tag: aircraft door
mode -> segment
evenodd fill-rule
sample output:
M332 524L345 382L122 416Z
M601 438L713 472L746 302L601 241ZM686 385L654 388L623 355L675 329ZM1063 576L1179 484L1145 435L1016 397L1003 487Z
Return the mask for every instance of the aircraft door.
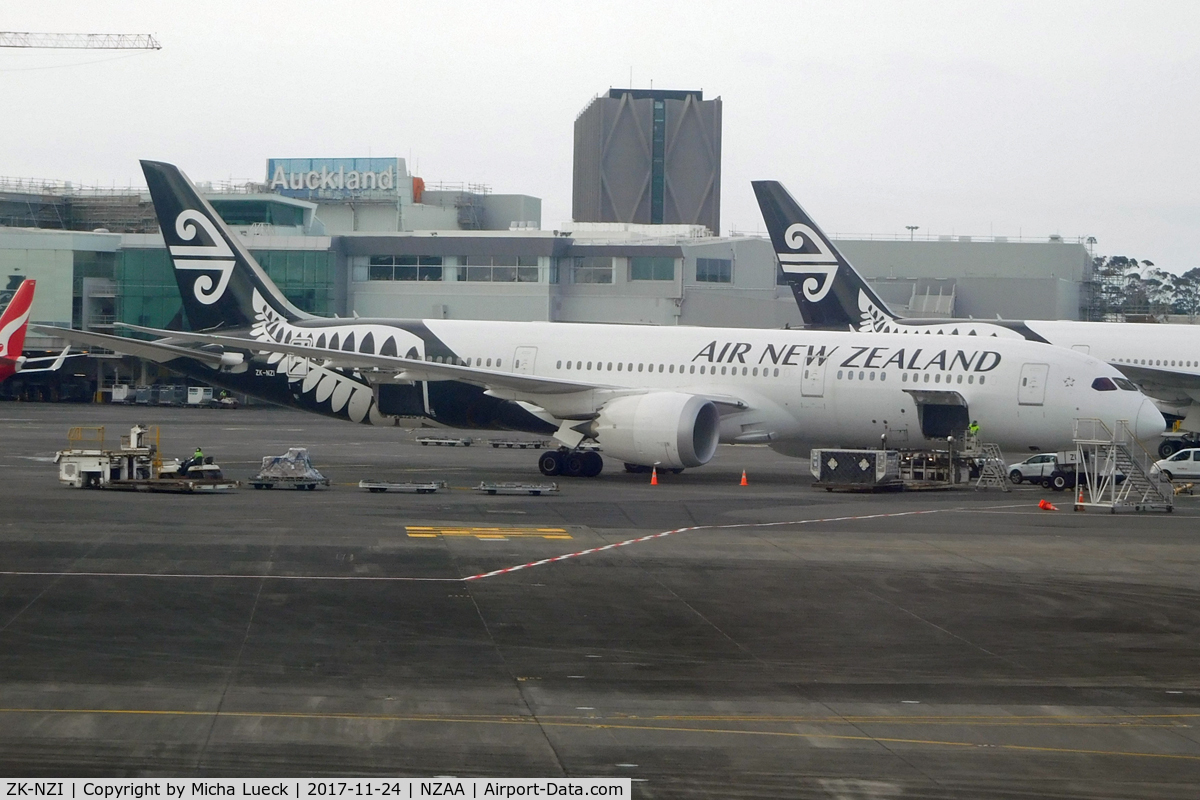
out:
M1018 391L1018 405L1043 405L1045 396L1046 382L1049 370L1049 364L1041 364L1027 363L1022 366Z
M291 355L288 355L284 357L284 366L287 375L290 381L302 380L307 376L311 366L309 359ZM290 343L306 346L312 346L312 340L311 336L295 336Z
M513 360L513 372L519 374L533 374L536 360L537 348L533 346L522 346L515 349Z
M308 359L296 356L289 355L284 357L286 362L286 370L289 380L294 381L304 379L308 374L310 367L310 362Z
M818 356L807 358L803 368L802 381L802 396L809 397L823 397L827 358Z

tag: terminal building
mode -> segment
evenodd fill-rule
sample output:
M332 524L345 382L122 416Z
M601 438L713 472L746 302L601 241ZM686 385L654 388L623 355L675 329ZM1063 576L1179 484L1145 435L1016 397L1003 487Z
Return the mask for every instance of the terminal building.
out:
M720 233L720 100L704 101L700 92L614 91L590 104L576 123L575 212L579 220L543 226L539 197L496 193L479 184L427 184L399 158L267 159L262 181L196 184L294 305L316 315L520 320L698 326L798 327L804 324L766 237ZM0 306L24 277L38 279L32 322L119 333L118 322L166 329L187 326L172 269L147 192L0 179ZM1086 312L1092 278L1090 253L1084 244L1053 237L1036 241L968 237L832 237L893 308L904 315L1079 319ZM150 364L95 351L60 374L16 377L0 385L0 396L89 397L117 383L140 385L169 379ZM634 173L620 174L619 149L597 150L590 143L597 131L628 138L641 122L648 138L622 145L647 151ZM30 355L62 349L61 341L30 335L25 346ZM641 185L635 202L620 187ZM688 164L700 170L685 180Z

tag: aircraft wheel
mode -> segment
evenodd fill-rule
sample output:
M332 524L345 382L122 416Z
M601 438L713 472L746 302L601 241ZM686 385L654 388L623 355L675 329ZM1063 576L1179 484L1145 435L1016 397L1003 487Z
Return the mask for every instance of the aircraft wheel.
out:
M543 453L539 458L538 463L539 468L543 475L550 477L556 476L562 472L563 466L560 454L556 451Z
M1019 485L1023 479L1022 473L1018 470L1013 469L1009 474L1010 481L1015 485Z
M603 468L603 460L599 453L590 451L583 454L584 467L583 476L589 478L598 476L601 472Z
M569 477L576 478L585 476L585 462L584 455L580 453L568 453L563 458L563 462L562 473Z

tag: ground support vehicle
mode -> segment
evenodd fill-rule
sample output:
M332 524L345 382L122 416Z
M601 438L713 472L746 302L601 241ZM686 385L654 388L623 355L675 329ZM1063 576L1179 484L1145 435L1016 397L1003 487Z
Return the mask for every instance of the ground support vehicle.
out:
M515 483L481 482L475 490L491 495L527 495L536 496L550 494L557 494L559 490L557 483L539 484Z
M439 446L460 446L469 447L472 443L472 439L468 437L416 437L416 441L423 446L427 446L431 444Z
M1161 434L1163 438L1158 447L1158 455L1165 460L1180 450L1200 447L1200 433L1183 431L1174 431Z
M1200 478L1200 447L1195 447L1176 452L1170 456L1157 461L1150 471L1160 473L1173 482L1176 478L1191 479Z
M488 442L494 448L506 447L510 449L515 448L524 449L528 448L537 449L541 449L550 445L549 441L545 440L515 440L493 439Z
M191 461L163 463L159 451L159 429L135 425L130 430L130 435L121 438L119 449L105 448L104 427L74 427L68 433L69 447L57 453L54 460L58 465L60 483L77 488L89 488L149 492L186 493L211 493L228 491L237 487L239 482L224 479L220 467L209 457L196 464Z
M390 491L401 493L431 494L449 486L445 481L421 482L396 482L365 480L360 480L358 487L373 493L382 493Z
M302 490L314 490L318 485L329 486L331 481L318 471L312 464L306 448L290 448L287 453L281 456L263 456L261 471L247 482L256 489L269 489L286 486Z

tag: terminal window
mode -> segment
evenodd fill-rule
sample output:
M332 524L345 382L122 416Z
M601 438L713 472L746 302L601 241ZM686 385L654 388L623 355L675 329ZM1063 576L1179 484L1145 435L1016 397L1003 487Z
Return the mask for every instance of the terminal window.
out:
M644 280L673 280L675 276L675 259L667 257L631 257L630 262L630 279L635 281Z
M732 260L726 259L697 258L696 263L696 282L727 283L732 283Z
M441 256L426 256L400 255L398 256L371 256L369 260L369 281L443 281L443 260Z
M535 283L539 281L538 260L536 256L459 256L458 280L476 282L526 282Z
M572 281L577 284L613 284L613 269L611 257L588 256L589 257L576 257L574 261Z

